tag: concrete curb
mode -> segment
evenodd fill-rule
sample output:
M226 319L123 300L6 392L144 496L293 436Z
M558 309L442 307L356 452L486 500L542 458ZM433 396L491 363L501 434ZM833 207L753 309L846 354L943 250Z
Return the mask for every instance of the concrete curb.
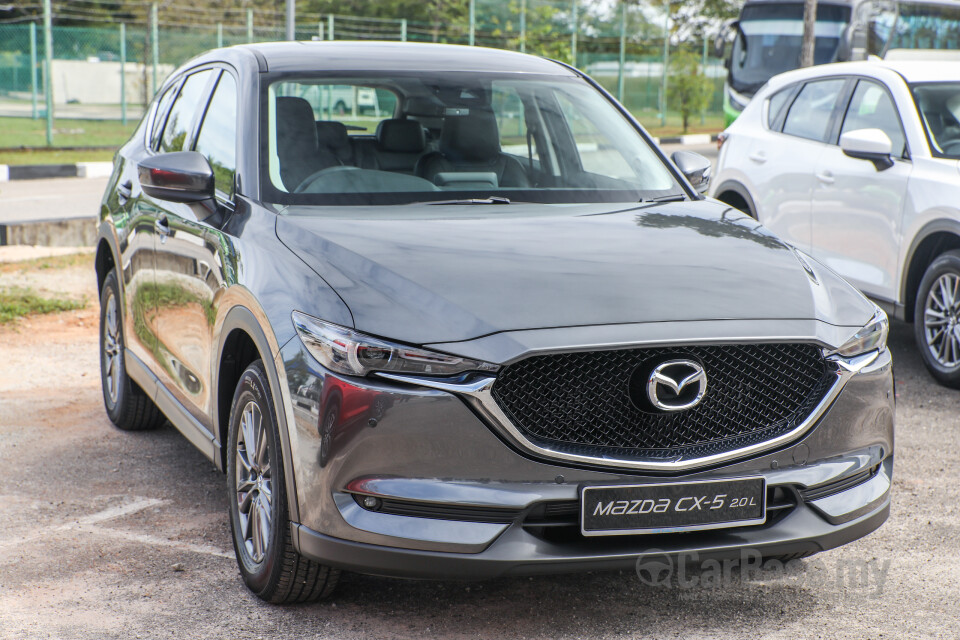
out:
M0 223L0 246L24 245L53 247L72 246L93 246L97 237L98 218L94 217L71 218L17 222Z
M90 178L107 177L113 172L113 162L81 162L72 164L34 165L0 165L0 182L16 180L23 180L70 177Z
M717 141L717 134L691 134L679 136L658 138L654 138L658 144L670 144L693 145L698 145L709 144Z

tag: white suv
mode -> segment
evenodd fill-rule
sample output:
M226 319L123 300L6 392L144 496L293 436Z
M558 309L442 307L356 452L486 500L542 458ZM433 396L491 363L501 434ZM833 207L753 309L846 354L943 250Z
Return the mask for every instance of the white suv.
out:
M960 389L960 102L960 67L951 63L870 61L817 66L782 74L771 79L721 137L717 173L709 192L716 198L749 213L784 239L832 268L900 319L915 323L915 338L926 365L940 383Z

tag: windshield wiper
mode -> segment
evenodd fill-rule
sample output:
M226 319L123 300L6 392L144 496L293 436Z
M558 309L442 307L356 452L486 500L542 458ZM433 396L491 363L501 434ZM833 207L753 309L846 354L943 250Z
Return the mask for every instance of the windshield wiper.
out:
M486 205L490 204L499 205L507 205L511 204L511 199L501 196L490 196L485 198L456 199L439 201L433 201L427 202L424 204L437 205L470 205L479 204Z
M687 196L683 194L672 194L644 200L640 202L662 203L669 202L678 202L687 200Z

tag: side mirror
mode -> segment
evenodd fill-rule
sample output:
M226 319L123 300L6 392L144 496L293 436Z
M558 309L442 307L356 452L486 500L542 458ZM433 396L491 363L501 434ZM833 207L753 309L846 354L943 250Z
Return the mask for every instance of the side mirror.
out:
M867 160L873 162L877 171L882 171L893 166L892 153L892 142L884 131L874 128L850 131L842 134L839 141L843 154L853 158Z
M214 173L207 159L200 153L193 151L184 151L160 154L146 159L138 164L138 176L143 192L154 198L179 203L193 203L214 199Z
M700 193L705 193L709 186L711 175L711 163L707 158L697 153L689 151L677 151L672 154L671 159L680 171L695 189Z

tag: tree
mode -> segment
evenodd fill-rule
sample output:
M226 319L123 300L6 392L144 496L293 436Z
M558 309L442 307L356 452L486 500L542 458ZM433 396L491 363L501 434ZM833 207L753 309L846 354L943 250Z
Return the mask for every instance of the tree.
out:
M670 106L681 113L683 125L683 133L687 133L690 115L702 112L707 106L712 93L712 83L706 76L697 55L689 51L679 50L674 53L670 60L669 67L669 78L668 99Z
M817 0L805 0L804 5L804 14L803 37L801 46L800 67L806 67L813 66L814 62L815 36L815 23L817 7Z

